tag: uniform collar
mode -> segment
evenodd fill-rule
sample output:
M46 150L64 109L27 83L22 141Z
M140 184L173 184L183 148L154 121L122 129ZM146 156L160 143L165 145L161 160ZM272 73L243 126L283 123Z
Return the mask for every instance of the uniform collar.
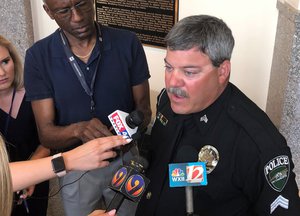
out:
M205 109L197 113L195 113L188 115L184 115L181 117L185 119L188 118L192 118L194 123L198 128L199 132L202 134L206 134L210 128L214 125L218 118L220 114L225 109L225 102L227 97L230 93L231 89L229 84L227 86L223 92L218 98L215 102Z

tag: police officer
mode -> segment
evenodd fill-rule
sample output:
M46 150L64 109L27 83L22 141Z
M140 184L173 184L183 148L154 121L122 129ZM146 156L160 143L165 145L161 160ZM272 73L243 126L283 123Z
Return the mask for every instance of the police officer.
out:
M178 155L185 154L182 149L191 149L187 156L190 163L198 160L206 162L207 178L207 186L193 187L194 214L205 216L257 215L261 216L272 215L299 216L300 204L290 150L284 138L278 131L264 112L260 109L235 86L229 80L231 69L231 55L234 45L234 39L231 31L223 21L215 17L204 15L186 17L175 25L166 37L167 47L167 53L165 59L165 88L158 97L156 118L151 135L151 163L147 174L151 181L145 195L139 204L136 216L154 216L166 215L179 216L186 215L185 196L185 188L169 188L168 164L176 162ZM196 151L196 159L192 154Z

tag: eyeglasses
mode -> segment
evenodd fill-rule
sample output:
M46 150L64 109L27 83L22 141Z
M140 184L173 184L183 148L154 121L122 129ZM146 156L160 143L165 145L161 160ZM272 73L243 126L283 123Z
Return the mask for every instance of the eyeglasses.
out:
M72 15L72 10L75 9L78 11L85 13L86 12L90 11L92 9L91 5L91 1L89 0L87 1L81 1L77 3L73 6L72 7L68 7L55 11L54 15L58 17L60 19L69 19Z

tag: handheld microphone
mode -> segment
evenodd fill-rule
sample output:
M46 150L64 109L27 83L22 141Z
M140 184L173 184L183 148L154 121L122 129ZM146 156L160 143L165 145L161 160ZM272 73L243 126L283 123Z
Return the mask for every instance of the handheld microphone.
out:
M108 116L109 119L117 135L121 135L126 136L133 139L134 140L138 139L140 135L137 131L138 130L138 126L141 125L144 119L144 116L142 112L138 110L133 111L129 114L125 112L118 110L116 110Z
M198 156L197 152L195 148L189 145L183 145L178 151L176 156L175 161L180 163L173 164L169 164L169 179L170 187L185 187L186 205L186 216L190 216L194 215L193 194L193 186L207 185L206 167L204 162L187 162L190 161L197 161Z
M121 166L116 172L113 177L109 187L116 192L113 198L107 207L106 212L108 212L113 209L116 209L117 211L125 199L128 199L134 202L139 202L147 187L150 181L150 180L143 175L144 170L148 168L148 164L147 160L142 157L134 157L130 162L129 166Z

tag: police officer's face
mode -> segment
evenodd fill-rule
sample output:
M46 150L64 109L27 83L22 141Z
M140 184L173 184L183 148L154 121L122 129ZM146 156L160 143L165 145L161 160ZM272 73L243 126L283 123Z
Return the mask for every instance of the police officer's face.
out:
M208 56L195 48L188 50L173 50L167 49L167 52L165 60L165 84L168 91L168 95L171 103L171 107L174 112L180 114L189 114L198 112L206 108L214 102L218 98L225 88L229 78L230 70L230 61L225 61L217 68L213 66Z

